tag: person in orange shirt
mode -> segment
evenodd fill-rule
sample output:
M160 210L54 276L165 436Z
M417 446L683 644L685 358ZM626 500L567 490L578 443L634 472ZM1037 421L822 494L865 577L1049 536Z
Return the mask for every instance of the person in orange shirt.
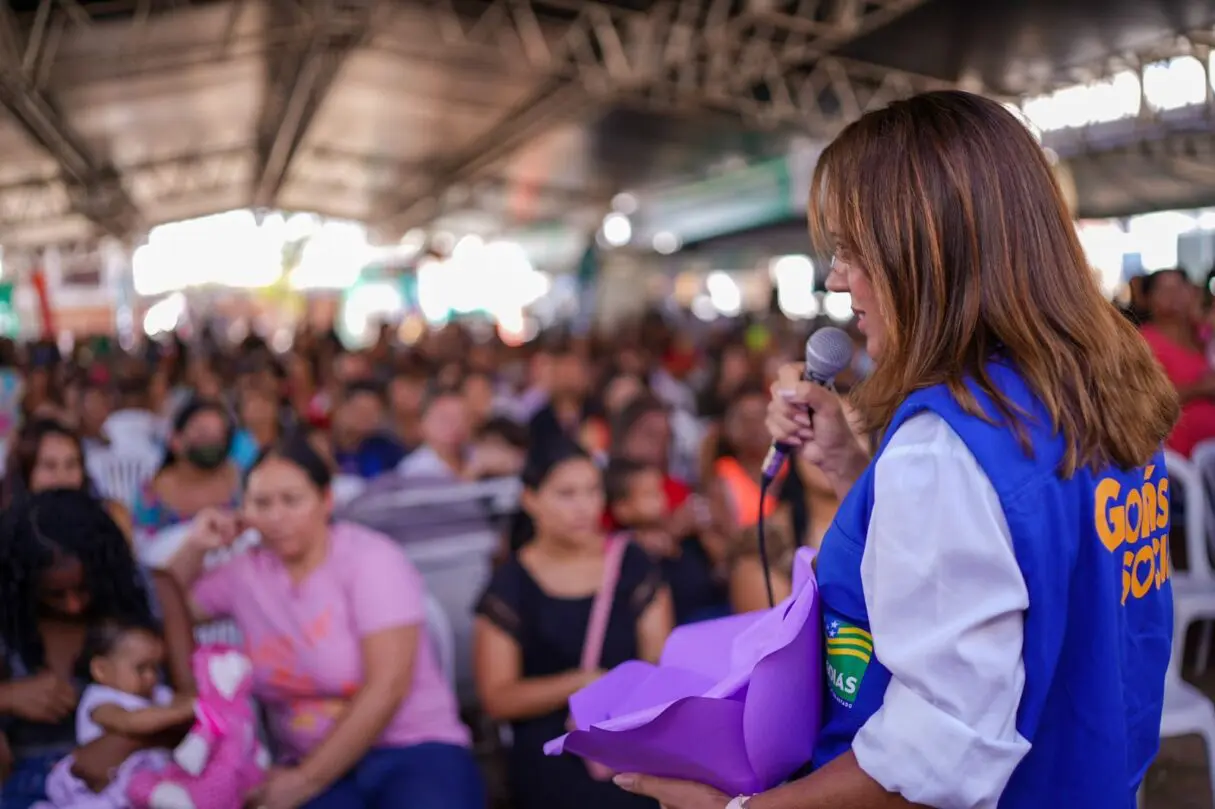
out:
M728 404L719 429L706 440L706 468L702 474L707 494L717 513L718 522L743 530L755 526L761 514L770 517L782 500L794 505L801 500L802 487L796 471L783 470L769 489L760 507L760 479L763 462L771 443L763 429L768 394L757 385L748 385L739 390ZM805 529L804 502L797 520L799 529Z
M736 613L766 608L768 603L762 563L758 554L756 528L761 514L759 475L769 447L768 436L758 425L763 421L768 393L756 387L744 387L730 403L718 434L710 437L711 464L704 474L713 521L727 541L722 553L728 564L731 605ZM769 557L779 567L791 569L792 554L802 545L817 547L833 519L840 500L819 468L797 459L787 464L766 494L762 508L766 528ZM788 575L773 577L778 600L787 595L792 584Z

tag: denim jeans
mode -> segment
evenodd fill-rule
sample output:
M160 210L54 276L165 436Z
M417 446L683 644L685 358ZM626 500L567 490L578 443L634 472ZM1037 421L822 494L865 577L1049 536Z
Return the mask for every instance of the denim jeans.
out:
M44 754L17 758L11 776L0 785L0 809L27 809L37 802L46 800L46 783L47 777L55 763L64 756L61 752Z
M343 777L306 805L303 809L485 809L487 799L482 775L470 750L456 745L430 742L406 747L382 747L372 749Z

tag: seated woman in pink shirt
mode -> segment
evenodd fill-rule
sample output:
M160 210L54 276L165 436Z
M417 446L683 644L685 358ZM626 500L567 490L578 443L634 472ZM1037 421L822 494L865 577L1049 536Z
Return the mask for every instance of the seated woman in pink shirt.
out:
M209 510L195 519L189 540L169 567L190 593L196 621L232 618L242 631L255 671L255 695L267 710L271 735L284 758L248 805L268 809L484 809L484 788L452 690L440 671L425 629L424 582L399 548L382 535L353 524L331 524L330 468L305 440L295 438L270 448L253 464L248 475L241 518ZM201 574L203 555L232 542L241 522L261 532L262 546Z
M1177 391L1182 405L1181 416L1166 442L1169 448L1188 458L1198 443L1215 437L1215 375L1199 333L1198 291L1181 270L1160 270L1144 278L1142 288L1149 315L1149 322L1141 328L1141 333Z

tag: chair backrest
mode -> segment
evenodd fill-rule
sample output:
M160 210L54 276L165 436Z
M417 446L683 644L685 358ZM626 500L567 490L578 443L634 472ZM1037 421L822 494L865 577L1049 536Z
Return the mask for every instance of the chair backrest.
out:
M1208 501L1202 472L1195 464L1174 452L1166 449L1165 458L1170 481L1180 485L1184 504L1185 545L1187 563L1185 574L1196 580L1207 581L1215 579L1215 574L1212 570L1208 553L1207 525L1208 513ZM1173 502L1177 502L1175 487L1173 491Z
M435 652L437 662L444 675L454 688L456 680L456 639L451 623L444 609L434 597L427 593L425 598L426 620L426 630Z
M341 507L349 503L364 493L367 485L363 479L352 475L339 474L334 477L331 483L331 491L333 495L335 506Z
M136 554L140 562L149 569L156 570L165 568L181 547L188 535L190 527L190 522L184 522L164 528L153 534L145 534L136 538Z
M1212 508L1215 504L1215 439L1208 439L1198 443L1194 448L1191 454L1191 463L1195 468L1202 483L1206 499L1205 522L1206 535L1205 540L1208 554L1202 558L1208 562L1208 569L1210 560L1215 553L1215 536L1213 532L1215 527L1212 523L1214 514ZM1215 569L1210 577L1215 580Z
M509 514L517 507L521 486L516 478L502 478L476 482L453 481L445 478L419 478L405 479L390 473L370 482L362 493L339 508L336 519L359 523L407 544L492 528L497 519Z
M1181 671L1182 661L1178 659L1177 648L1179 644L1174 644L1174 652L1171 656L1164 680L1165 688L1166 692L1172 690L1179 688L1184 681L1181 675Z
M128 509L132 508L141 489L156 472L163 458L152 444L141 445L137 444L132 446L116 446L93 450L85 460L88 472L102 498L120 502Z
M362 524L396 540L424 578L429 595L443 609L455 639L454 678L461 701L469 705L475 698L471 666L472 617L477 599L491 574L492 560L500 546L501 534L494 522L516 506L520 486L517 480L507 479L470 483L421 479L405 480L389 473L369 483L366 492L338 510L336 518Z
M125 409L113 412L102 425L102 432L114 445L121 446L148 444L158 446L165 440L168 426L166 419L149 411Z

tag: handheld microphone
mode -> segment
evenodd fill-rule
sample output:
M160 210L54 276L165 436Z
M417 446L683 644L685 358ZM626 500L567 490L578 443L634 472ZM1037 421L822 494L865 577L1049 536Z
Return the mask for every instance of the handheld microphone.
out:
M851 338L842 329L827 327L816 330L806 342L803 380L827 387L836 375L850 365L854 350ZM757 541L770 608L775 605L764 527L765 507L769 488L776 478L790 453L795 449L785 442L774 442L763 464L759 490L759 518L757 524Z
M828 386L837 374L849 367L854 351L853 341L843 330L832 327L824 327L815 331L806 342L804 369L802 379L823 386ZM793 448L787 442L774 442L765 459L761 473L763 482L770 483L776 478Z

